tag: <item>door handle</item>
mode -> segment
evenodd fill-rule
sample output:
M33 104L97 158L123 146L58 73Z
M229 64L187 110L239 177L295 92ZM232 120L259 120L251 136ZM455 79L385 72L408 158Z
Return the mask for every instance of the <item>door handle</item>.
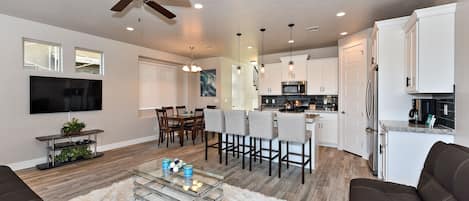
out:
M410 80L412 80L408 77L406 77L406 87L409 87L410 85Z
M345 111L341 111L341 114L345 114L346 112Z

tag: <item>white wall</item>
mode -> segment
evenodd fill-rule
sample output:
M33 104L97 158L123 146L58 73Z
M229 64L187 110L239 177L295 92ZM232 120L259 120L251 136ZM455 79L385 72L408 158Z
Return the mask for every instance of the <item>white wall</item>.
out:
M213 58L208 58L196 60L195 63L200 66L205 70L216 69L216 97L200 97L200 73L191 73L189 76L189 104L191 109L196 108L203 108L209 105L214 105L223 109L231 109L231 67L235 62L229 59L221 57L211 57Z
M457 7L456 16L456 67L455 71L456 93L456 140L455 138L456 143L466 146L469 146L469 104L468 106L469 100L469 25L469 0L459 0Z
M103 79L103 111L80 112L72 113L72 115L86 122L88 128L99 128L106 131L99 138L99 145L108 145L114 143L156 135L153 129L154 123L153 119L139 117L138 109L139 105L138 94L138 58L141 56L181 63L187 62L188 58L107 39L56 27L4 15L0 15L0 45L1 43L0 53L2 60L0 78L0 92L1 96L0 109L0 136L2 140L0 144L2 154L0 154L0 164L7 164L45 157L45 144L35 140L36 136L54 134L58 133L62 125L67 119L67 113L29 115L29 75L36 75L64 77ZM23 69L22 37L48 41L62 44L64 73L53 73L28 71ZM74 47L79 47L97 50L104 52L105 73L103 77L90 75L78 74L74 73Z

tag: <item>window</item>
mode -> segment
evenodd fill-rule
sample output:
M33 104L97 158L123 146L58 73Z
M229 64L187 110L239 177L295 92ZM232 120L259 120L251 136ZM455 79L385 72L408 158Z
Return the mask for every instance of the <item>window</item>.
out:
M30 39L23 39L24 63L24 69L42 71L49 71L62 72L62 50L61 45L48 42L44 42Z
M102 52L77 48L75 50L75 72L82 73L87 73L91 74L102 75L103 73L103 56Z
M174 66L163 64L140 61L139 64L139 106L140 110L145 110L152 109L164 106L171 106L178 105L180 102L181 97L177 97L179 96L182 89L183 91L184 82L178 74L180 68Z

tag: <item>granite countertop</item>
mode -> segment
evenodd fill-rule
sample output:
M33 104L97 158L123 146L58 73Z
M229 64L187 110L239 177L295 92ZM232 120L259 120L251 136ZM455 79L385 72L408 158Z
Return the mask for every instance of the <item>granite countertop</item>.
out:
M324 110L306 110L303 112L308 113L338 113L338 111Z
M380 121L380 124L382 128L386 131L408 132L419 133L433 134L448 135L454 135L454 129L450 129L441 127L438 127L430 128L424 125L418 124L410 124L409 122L405 121Z

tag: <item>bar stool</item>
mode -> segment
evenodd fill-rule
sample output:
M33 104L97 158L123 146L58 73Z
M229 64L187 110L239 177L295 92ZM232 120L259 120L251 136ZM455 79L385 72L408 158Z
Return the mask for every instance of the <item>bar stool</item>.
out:
M312 172L311 154L312 152L311 135L312 135L311 131L306 131L306 119L305 114L293 114L279 113L277 116L277 120L279 136L279 153L281 160L287 162L287 169L290 162L291 163L301 165L302 169L302 184L304 184L304 171L305 167L309 162L310 175ZM290 143L302 144L302 154L297 153L289 152L288 147ZM287 151L286 155L282 157L281 148L282 142L287 142ZM289 160L289 155L301 156L301 162L293 161ZM309 140L309 155L305 155L305 145ZM281 162L279 162L279 172L278 177L281 178ZM305 161L305 157L308 159Z
M225 120L223 111L218 109L205 109L204 112L205 134L205 160L208 160L208 148L214 148L218 149L219 158L219 162L221 165L222 161L222 135L225 131ZM218 135L218 142L213 144L208 144L207 132L211 132L219 134Z
M245 141L245 137L249 135L249 129L248 122L246 114L246 111L242 110L234 110L230 111L225 111L225 120L226 124L225 137L226 137L225 142L225 147L228 147L228 136L232 134L232 139L233 145L231 149L225 149L225 155L226 159L225 161L225 165L228 165L228 151L232 151L233 155L239 158L239 154L241 153L242 161L242 169L246 168L245 167L245 155L251 153L245 151L246 144ZM242 137L242 144L240 144L240 137ZM238 142L235 144L235 135ZM240 145L243 148L240 152Z
M259 139L260 143L260 149L258 152L254 146L254 156L256 159L259 155L260 160L265 159L269 159L269 176L271 176L272 168L272 161L279 157L278 150L272 150L272 140L278 137L277 128L274 128L274 113L265 111L264 112L256 111L250 111L249 114L249 123L250 143L250 147L251 147L253 140ZM263 149L262 144L263 140L269 140L269 149ZM250 152L249 168L250 172L252 170L251 166L252 156L252 148L250 148ZM269 151L269 155L264 157L262 154L263 151ZM272 152L277 153L276 155L272 156Z

